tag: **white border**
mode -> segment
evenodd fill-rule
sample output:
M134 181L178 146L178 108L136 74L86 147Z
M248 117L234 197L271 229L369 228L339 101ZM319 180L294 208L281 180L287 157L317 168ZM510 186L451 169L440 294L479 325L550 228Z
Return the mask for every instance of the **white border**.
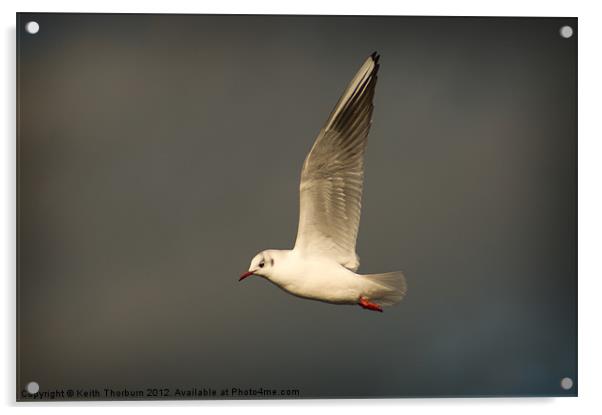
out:
M243 411L248 414L281 413L284 409L289 413L303 413L316 410L358 412L406 411L413 414L443 412L447 414L496 414L542 412L549 414L594 413L602 411L600 385L602 344L599 318L601 314L599 297L602 292L602 271L600 266L602 226L602 143L602 91L600 79L602 75L602 23L599 2L570 0L529 1L525 0L487 1L395 1L373 0L369 1L343 0L339 1L311 0L291 2L258 0L250 1L190 1L166 0L162 2L110 0L85 2L56 0L50 1L2 1L2 84L4 93L0 114L3 131L0 149L0 194L2 198L0 217L2 280L1 320L2 325L0 346L1 350L0 403L8 413L29 412L38 408L50 413L79 412L159 413L173 407L186 412L212 411L217 412ZM579 398L455 399L263 401L187 402L125 402L33 404L18 404L14 403L15 363L15 17L16 11L44 12L121 12L176 13L276 14L432 15L537 16L578 17L579 61L579 378Z

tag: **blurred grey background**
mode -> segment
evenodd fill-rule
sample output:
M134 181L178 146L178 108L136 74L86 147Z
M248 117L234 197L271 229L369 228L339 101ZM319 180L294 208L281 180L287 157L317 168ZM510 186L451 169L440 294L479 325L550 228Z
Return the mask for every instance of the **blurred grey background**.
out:
M530 396L575 395L577 390L577 230L576 18L479 18L154 15L19 14L18 19L18 395L28 381L38 381L42 391L58 388L298 388L302 397L350 397L526 395ZM299 175L304 157L342 91L367 55L376 50L382 55L366 169L364 204L358 246L363 274L403 269L409 281L409 296L399 305L380 313L298 299L259 278L237 281L255 253L267 248L291 248L296 237ZM40 23L39 34L27 35L23 26L32 19ZM559 35L560 26L571 24L576 34L568 40ZM560 387L562 377L573 377L576 386L567 392Z

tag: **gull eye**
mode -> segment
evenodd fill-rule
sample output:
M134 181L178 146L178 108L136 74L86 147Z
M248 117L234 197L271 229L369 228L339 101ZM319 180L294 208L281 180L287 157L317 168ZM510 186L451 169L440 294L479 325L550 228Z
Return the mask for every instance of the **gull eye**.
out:
M262 268L264 267L265 263L265 261L263 260L259 263L259 267Z

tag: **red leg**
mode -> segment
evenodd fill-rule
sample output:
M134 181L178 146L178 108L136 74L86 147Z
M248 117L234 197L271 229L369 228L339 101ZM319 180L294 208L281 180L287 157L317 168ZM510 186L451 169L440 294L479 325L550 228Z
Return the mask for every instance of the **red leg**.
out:
M382 308L380 305L371 302L361 296L360 296L358 305L359 304L362 308L374 311L383 312Z

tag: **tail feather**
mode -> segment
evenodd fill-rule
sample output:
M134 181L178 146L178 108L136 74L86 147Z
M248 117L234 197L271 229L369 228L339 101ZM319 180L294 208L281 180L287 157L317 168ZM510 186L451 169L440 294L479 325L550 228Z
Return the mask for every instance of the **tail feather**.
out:
M407 284L405 276L402 272L398 271L399 272L394 272L362 275L373 283L366 294L369 299L377 302L381 305L387 306L395 304L401 301L404 297L407 291Z

